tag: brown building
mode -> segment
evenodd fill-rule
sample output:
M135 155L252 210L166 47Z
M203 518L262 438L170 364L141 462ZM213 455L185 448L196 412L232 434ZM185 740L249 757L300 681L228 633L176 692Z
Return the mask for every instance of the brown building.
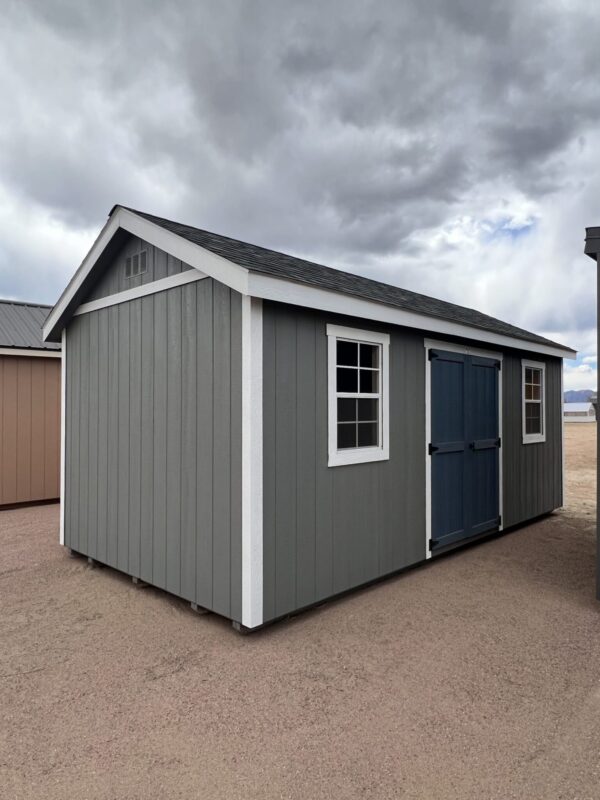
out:
M50 307L4 300L0 300L0 508L17 504L57 500L60 494L60 427L61 371L60 345L43 342L41 328Z

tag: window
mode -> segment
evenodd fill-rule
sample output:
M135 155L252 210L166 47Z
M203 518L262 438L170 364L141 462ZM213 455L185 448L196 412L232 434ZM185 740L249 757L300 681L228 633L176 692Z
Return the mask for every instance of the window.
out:
M328 343L329 467L389 459L389 405L388 382L389 358L389 336L385 334L327 325Z
M525 444L545 441L545 363L522 360L522 421L523 443Z
M146 272L147 270L147 251L142 251L142 252L126 258L125 265L125 277L128 278L136 277Z

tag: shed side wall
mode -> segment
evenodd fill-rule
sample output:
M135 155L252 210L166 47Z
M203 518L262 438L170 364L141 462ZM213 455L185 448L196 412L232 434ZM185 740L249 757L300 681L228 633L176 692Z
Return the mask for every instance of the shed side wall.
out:
M0 356L0 506L21 503L58 499L60 492L60 359L11 356Z
M307 310L265 302L263 307L264 485L264 620L272 619L425 559L424 412L425 365L423 336L409 330L391 330L390 361L390 461L328 468L326 322L349 322ZM354 326L377 330L380 326L355 321Z
M425 343L428 333L342 318L280 304L263 303L264 408L264 620L269 620L426 559L425 486ZM384 330L390 334L390 457L388 461L328 468L327 464L327 344L326 325L330 322L368 330ZM504 528L522 523L562 506L561 359L535 356L546 363L546 443L524 445L522 441L521 357L531 358L530 354L505 350L502 369L503 421L503 520ZM452 339L446 341L476 346L476 342Z
M503 363L503 444L502 448L504 485L504 527L516 525L551 511L562 506L562 409L561 386L562 359L535 356L534 360L546 363L546 441L542 443L522 444L522 359L532 359L531 354L512 351L505 353Z
M241 296L209 278L190 284L75 317L67 330L67 406L65 544L74 550L223 615L241 621Z

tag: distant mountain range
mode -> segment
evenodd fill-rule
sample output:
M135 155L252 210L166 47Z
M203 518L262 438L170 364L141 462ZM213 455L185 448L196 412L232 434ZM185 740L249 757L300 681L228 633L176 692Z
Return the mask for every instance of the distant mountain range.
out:
M589 398L597 393L592 390L585 389L583 390L571 390L564 392L564 402L568 403L581 402L587 402L591 399Z

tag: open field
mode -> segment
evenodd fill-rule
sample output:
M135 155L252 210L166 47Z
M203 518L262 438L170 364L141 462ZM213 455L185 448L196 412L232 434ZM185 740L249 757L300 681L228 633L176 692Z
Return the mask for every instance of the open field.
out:
M126 578L108 569L91 569L58 546L58 505L0 512L0 798L15 799L216 798L334 798L589 799L600 797L600 605L594 599L595 425L567 425L568 507L531 526L476 545L248 637L237 636L226 622L214 616L197 617L186 604L154 589L138 589Z

